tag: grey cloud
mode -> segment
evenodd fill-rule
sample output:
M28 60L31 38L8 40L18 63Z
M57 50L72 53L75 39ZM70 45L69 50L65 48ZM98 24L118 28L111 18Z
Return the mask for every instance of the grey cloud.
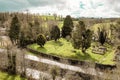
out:
M29 4L27 1L25 1L21 0L22 1L14 0L10 1L12 0L0 0L0 10L1 12L8 11L17 11L21 10L25 8L28 8Z
M0 12L3 11L16 11L23 10L33 7L38 7L41 6L39 7L43 6L56 5L61 4L62 5L66 2L63 0L0 0Z
M120 14L120 0L107 0L108 4L110 8L111 9L115 11L115 12L119 12Z
M33 6L42 6L51 5L64 4L64 0L28 0L29 3Z

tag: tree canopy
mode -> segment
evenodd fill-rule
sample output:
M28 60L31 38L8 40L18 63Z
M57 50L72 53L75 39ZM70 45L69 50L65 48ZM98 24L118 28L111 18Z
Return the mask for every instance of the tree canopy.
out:
M53 26L50 32L51 36L51 38L52 38L56 41L58 41L56 40L60 38L60 30L58 26L56 25L54 26Z
M74 26L73 27L73 22L71 17L70 17L68 14L64 20L63 26L62 29L62 37L64 37L65 39L66 36L71 35L72 30Z
M15 15L12 20L9 32L9 36L12 42L16 42L19 38L20 28L21 26L17 16Z
M43 47L46 42L46 38L45 37L43 34L39 34L36 41L39 46L40 44L40 47Z

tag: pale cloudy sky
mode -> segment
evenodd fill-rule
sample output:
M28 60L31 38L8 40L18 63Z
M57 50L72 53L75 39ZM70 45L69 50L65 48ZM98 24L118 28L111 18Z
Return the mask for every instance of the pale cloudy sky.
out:
M18 11L26 11L24 10L28 9L30 13L38 13L42 14L51 13L51 14L56 13L60 15L67 16L65 15L70 15L74 17L120 17L120 0L0 0L0 12L13 11L11 12Z

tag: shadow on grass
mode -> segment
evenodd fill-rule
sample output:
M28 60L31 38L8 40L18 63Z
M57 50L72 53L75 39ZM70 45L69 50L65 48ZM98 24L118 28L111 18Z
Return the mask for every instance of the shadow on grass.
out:
M10 75L7 74L5 78L2 79L4 80L8 80L10 76Z
M90 60L94 62L96 62L97 61L98 63L98 60L94 58L90 55L87 53L85 53L85 56Z
M53 41L55 42L51 43L51 45L58 46L62 46L64 44L60 41Z
M98 60L92 57L92 56L85 52L84 54L83 52L83 56L80 52L75 52L76 56L77 54L78 59L84 60L88 60L94 62L98 61Z
M38 51L46 53L47 51L47 49L43 47L38 47L37 49Z
M17 75L12 75L10 79L8 80L15 80L16 76Z

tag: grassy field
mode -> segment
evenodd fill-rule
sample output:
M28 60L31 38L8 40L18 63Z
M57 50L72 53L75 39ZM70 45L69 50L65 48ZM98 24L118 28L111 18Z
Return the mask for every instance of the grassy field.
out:
M108 64L112 65L116 63L114 61L113 63L114 53L115 49L114 51L111 46L107 45L105 46L109 47L107 52L103 55L92 53L92 48L91 46L88 50L87 48L86 54L82 53L82 51L77 49L74 49L71 43L62 38L60 39L58 39L60 40L56 42L52 40L53 41L48 41L44 46L44 48L41 48L39 45L35 44L29 45L28 47L38 51L41 52L48 54L50 54L66 58L76 59L78 60L82 60L91 61L103 64Z
M55 20L55 17L52 15L43 15L38 17L42 18L43 20L47 20L45 19L50 20ZM60 20L60 16L58 16L57 15L56 20Z
M44 20L46 20L46 18L49 20L53 20L54 22L55 18L55 17L51 15L50 17L50 15L46 16L47 15L43 15L39 17L42 18ZM60 29L61 30L63 26L63 21L59 21L60 17L57 17L56 20L58 24L57 24ZM47 24L47 22L44 22L43 26L48 27ZM76 25L78 22L79 21L74 21L72 22Z
M1 72L0 70L0 80L26 80L28 79L20 78L20 76L16 75L10 75L4 72Z

